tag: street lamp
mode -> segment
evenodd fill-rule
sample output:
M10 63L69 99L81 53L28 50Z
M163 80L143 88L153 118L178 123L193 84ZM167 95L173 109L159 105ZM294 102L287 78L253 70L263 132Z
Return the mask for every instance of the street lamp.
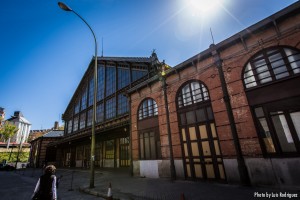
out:
M90 188L94 188L94 177L95 171L94 171L95 151L95 134L96 114L96 110L97 96L96 98L97 90L97 42L95 34L90 25L76 12L68 6L65 4L61 2L58 2L58 6L65 11L70 11L72 12L80 18L88 27L92 33L92 34L94 38L95 47L94 66L94 90L93 109L92 126L91 145L91 153L90 172Z

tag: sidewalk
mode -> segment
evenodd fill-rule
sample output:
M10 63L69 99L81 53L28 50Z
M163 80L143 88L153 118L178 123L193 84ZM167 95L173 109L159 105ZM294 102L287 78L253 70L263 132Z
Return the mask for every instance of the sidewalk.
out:
M210 182L197 182L182 180L177 180L172 182L168 179L157 179L134 177L130 176L129 169L95 169L95 188L89 190L90 171L85 169L69 168L57 169L57 177L63 175L60 183L59 190L62 188L69 191L76 190L92 195L100 197L99 199L106 199L109 185L111 182L113 199L128 200L184 200L202 200L210 199L215 200L219 199L230 200L239 200L256 199L256 197L273 196L284 194L288 197L279 199L300 199L300 191L282 191L278 189L266 188L245 187L237 185L233 185ZM38 177L41 173L39 171L35 172L31 169L26 169L26 175L31 173ZM298 198L288 198L289 194L298 196Z

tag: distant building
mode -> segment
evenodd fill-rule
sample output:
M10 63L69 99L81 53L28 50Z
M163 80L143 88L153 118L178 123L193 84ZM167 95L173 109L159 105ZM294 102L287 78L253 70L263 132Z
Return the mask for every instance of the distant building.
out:
M51 143L58 141L63 135L64 131L63 130L59 130L58 122L54 122L56 123L52 129L40 130L35 130L31 132L31 138L32 140L30 141L31 147L29 159L29 163L31 167L43 167L44 163L49 164L56 161L56 147L54 146L47 148L47 146Z
M31 141L44 135L53 129L42 129L40 130L31 130L29 134L28 140L29 144Z
M31 128L31 124L23 115L20 111L15 111L13 116L6 121L8 121L16 126L18 129L17 133L10 139L10 143L18 143L16 144L22 143L26 143L28 139L30 130Z
M3 120L4 122L5 116L5 109L1 107L0 108L0 127L1 127Z
M31 130L29 134L28 141L28 142L32 142L31 141L44 135L47 133L52 130L64 130L64 126L59 126L59 122L57 121L54 122L54 127L49 129L43 129Z

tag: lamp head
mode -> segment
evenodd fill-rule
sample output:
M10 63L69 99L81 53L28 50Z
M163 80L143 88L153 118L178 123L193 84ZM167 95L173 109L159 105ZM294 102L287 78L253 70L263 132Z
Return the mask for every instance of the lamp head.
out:
M72 9L68 6L65 4L61 2L58 2L58 6L63 10L68 11L72 11Z

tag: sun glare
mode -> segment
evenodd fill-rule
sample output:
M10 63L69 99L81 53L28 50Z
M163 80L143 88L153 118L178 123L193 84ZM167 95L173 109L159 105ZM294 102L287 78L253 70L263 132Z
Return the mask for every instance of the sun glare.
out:
M210 15L208 14L215 12L213 11L217 11L220 6L222 2L221 1L223 0L189 0L189 4L191 12L196 15Z

